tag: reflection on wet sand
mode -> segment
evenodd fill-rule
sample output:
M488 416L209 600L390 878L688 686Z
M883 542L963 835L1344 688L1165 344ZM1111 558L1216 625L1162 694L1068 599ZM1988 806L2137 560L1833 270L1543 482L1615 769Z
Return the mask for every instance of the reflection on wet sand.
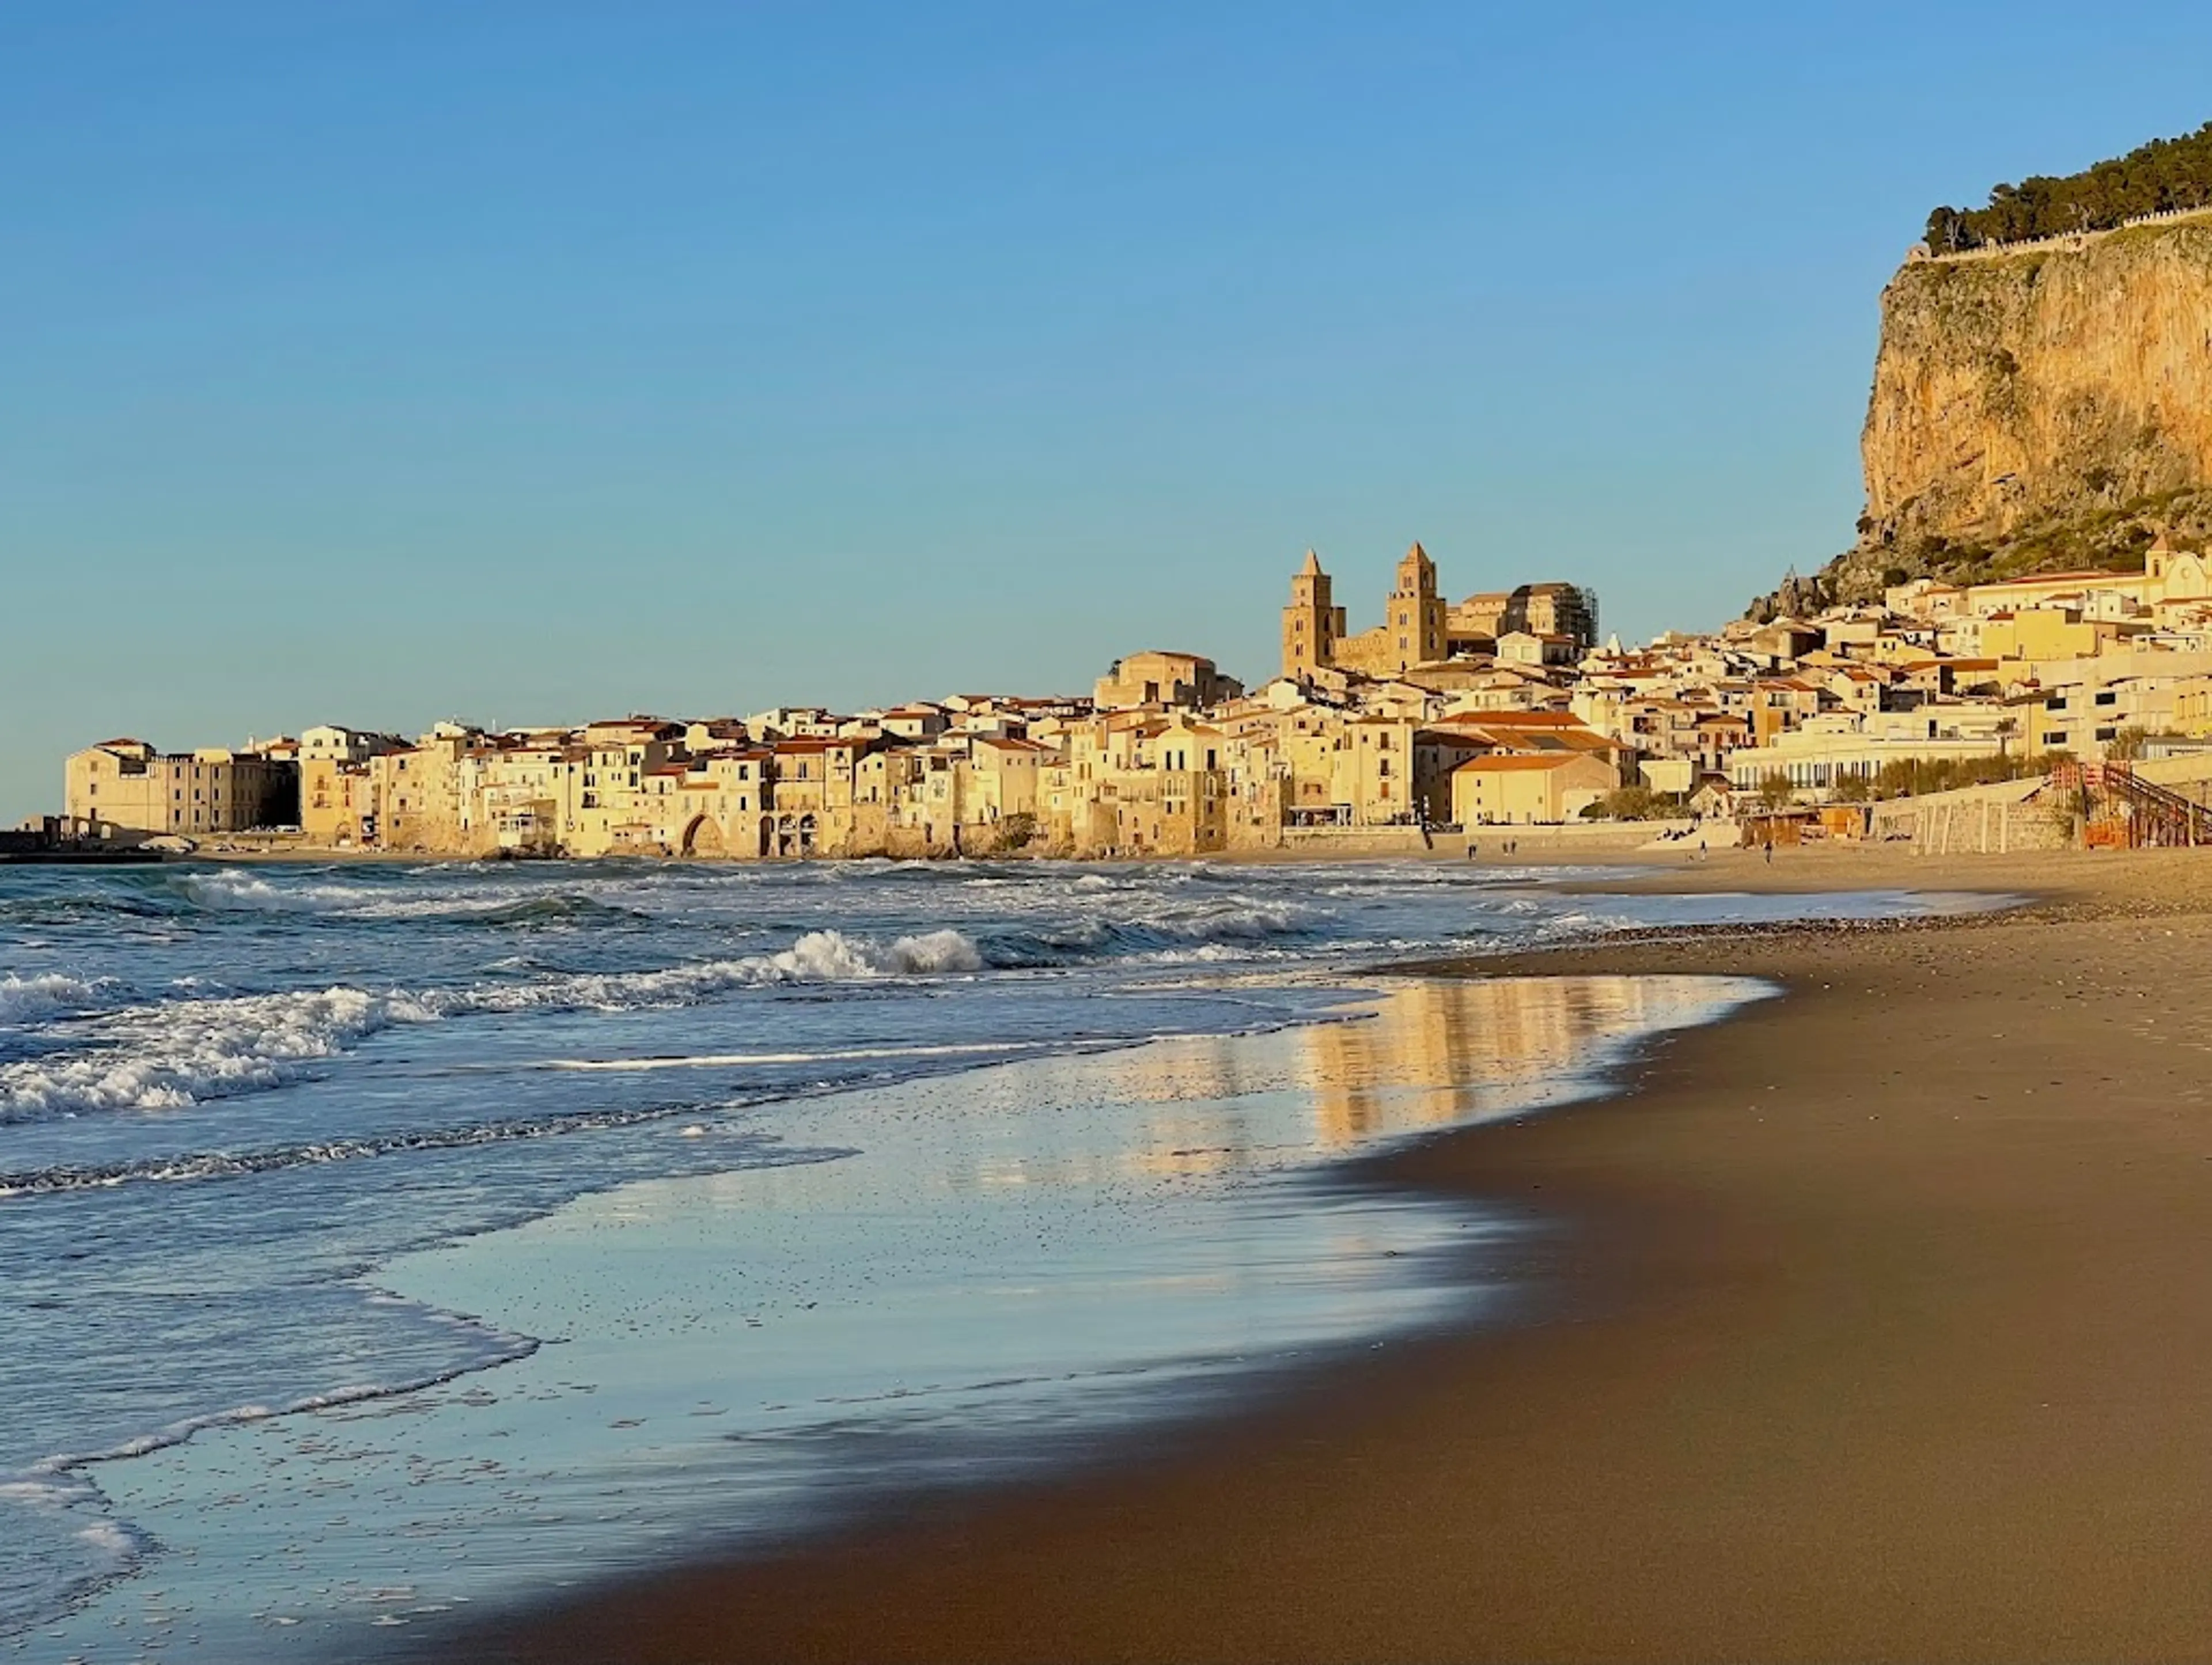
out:
M834 1518L883 1488L974 1482L1097 1449L1097 1431L1232 1400L1249 1371L1479 1310L1506 1290L1486 1249L1528 1227L1449 1199L1329 1182L1330 1159L1400 1135L1578 1097L1651 1034L1711 1019L1762 986L1719 979L1569 977L1469 981L1384 980L1345 999L1340 1022L1021 1060L893 1086L700 1115L668 1138L775 1138L789 1149L850 1155L623 1185L518 1226L390 1262L379 1287L546 1343L514 1364L395 1400L219 1429L106 1476L118 1510L171 1548L160 1592L191 1606L206 1653L226 1660L264 1657L270 1624L357 1644L366 1626L655 1564L678 1543L761 1544ZM46 1638L106 1658L118 1639L151 1653L171 1613L118 1585ZM404 1589L404 1613L385 1611L383 1592Z
M1131 1171L1155 1176L1215 1175L1349 1152L1363 1144L1566 1102L1586 1094L1625 1046L1653 1034L1711 1020L1721 1011L1764 993L1758 983L1709 978L1595 975L1389 982L1362 1001L1358 1015L1296 1030L1285 1048L1255 1048L1246 1037L1210 1036L1158 1042L1094 1064L1110 1076L1112 1095L1140 1111L1142 1133L1121 1152L1091 1153ZM1033 1115L1051 1107L1048 1072L1015 1068L992 1082L1006 1112ZM1302 1102L1295 1118L1252 1114L1261 1098L1289 1095ZM1042 1176L1016 1163L997 1182L1030 1182Z
M1575 976L1414 982L1391 991L1367 1021L1316 1027L1304 1032L1303 1084L1314 1094L1318 1142L1329 1150L1532 1108L1532 1090L1547 1103L1587 1088L1592 1063L1633 1037L1708 1019L1717 1002L1714 980L1671 977ZM1735 1000L1756 993L1755 985L1737 988Z

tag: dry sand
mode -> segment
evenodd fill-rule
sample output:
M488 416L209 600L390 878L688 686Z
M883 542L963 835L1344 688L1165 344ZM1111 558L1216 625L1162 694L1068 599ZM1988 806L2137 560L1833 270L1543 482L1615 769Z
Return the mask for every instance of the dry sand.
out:
M1462 971L1703 970L1772 976L1790 994L1667 1045L1611 1101L1436 1138L1376 1162L1376 1182L1452 1189L1551 1219L1518 1268L1542 1295L1540 1322L1409 1341L1280 1387L1237 1421L1158 1437L1073 1479L912 1503L902 1517L764 1559L681 1570L466 1638L448 1657L563 1662L799 1660L2119 1659L2212 1655L2212 1019L2203 970L2212 952L2212 852L1959 862L1838 849L1654 868L1655 887L2037 889L2045 899L2003 921L1618 944Z

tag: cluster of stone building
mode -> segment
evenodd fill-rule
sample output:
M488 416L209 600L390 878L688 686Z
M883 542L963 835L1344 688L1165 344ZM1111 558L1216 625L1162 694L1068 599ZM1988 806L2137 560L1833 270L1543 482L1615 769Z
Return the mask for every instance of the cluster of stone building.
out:
M1895 763L2052 750L2095 757L2128 732L2212 737L2212 580L2204 557L2159 542L2141 573L2059 574L1962 589L1923 580L1893 589L1881 605L1659 639L1636 650L1599 641L1595 596L1570 583L1535 584L1447 603L1419 544L1399 562L1381 625L1354 635L1317 557L1310 553L1283 611L1280 674L1249 690L1200 654L1149 651L1119 659L1087 698L969 695L847 714L809 707L690 722L634 715L573 728L501 731L444 723L413 740L331 726L247 748L166 754L132 738L102 742L67 762L69 830L114 842L165 836L199 842L277 827L313 846L447 854L689 855L750 859L1022 852L1083 856L1182 855L1386 834L1425 840L1437 829L1566 823L1601 811L1637 785L1712 816L1780 777L1810 802Z
M1782 618L1759 629L1740 623L1722 633L1723 644L1747 647L1771 666L1755 704L1783 707L1724 761L1729 785L1740 793L1779 776L1814 802L1835 795L1850 778L1875 779L1887 763L2061 753L2085 762L2104 759L2117 748L2193 750L2212 738L2212 562L2203 552L2177 550L2161 535L2148 550L2142 570L2045 574L1964 587L1922 578L1888 589L1881 605L1834 609L1810 619Z

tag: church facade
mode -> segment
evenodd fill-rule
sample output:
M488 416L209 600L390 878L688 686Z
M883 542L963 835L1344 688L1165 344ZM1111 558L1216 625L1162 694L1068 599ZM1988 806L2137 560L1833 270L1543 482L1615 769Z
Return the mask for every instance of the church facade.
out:
M1438 592L1436 565L1417 541L1398 563L1393 588L1384 601L1383 623L1353 635L1348 629L1346 609L1334 603L1333 581L1310 549L1291 582L1291 599L1282 614L1282 675L1296 678L1326 668L1387 679L1419 666L1494 653L1498 637L1520 633L1571 644L1574 659L1595 647L1597 639L1597 599L1593 591L1556 580L1473 596L1458 605L1449 604Z

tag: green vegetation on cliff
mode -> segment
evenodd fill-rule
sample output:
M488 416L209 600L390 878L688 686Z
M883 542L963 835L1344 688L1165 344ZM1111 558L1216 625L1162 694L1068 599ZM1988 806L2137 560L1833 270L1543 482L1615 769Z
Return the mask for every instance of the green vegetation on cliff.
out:
M2145 214L2212 207L2212 121L2196 132L2176 138L2155 140L2118 159L2101 161L2080 173L2059 178L2036 176L1993 187L1987 207L1961 210L1945 205L1932 211L1926 225L1926 245L1936 254L2040 237L2108 228Z
M1893 543L1863 542L1810 575L1791 573L1773 592L1754 599L1745 616L1761 622L1786 615L1804 616L1832 605L1879 602L1887 588L1923 575L1966 586L2062 570L2141 570L2148 547L2162 530L2185 548L2212 547L2212 490L2180 490L2110 504L2087 499L2074 512L2053 514L1989 541L1936 534ZM1862 522L1863 537L1872 531L1871 522Z

